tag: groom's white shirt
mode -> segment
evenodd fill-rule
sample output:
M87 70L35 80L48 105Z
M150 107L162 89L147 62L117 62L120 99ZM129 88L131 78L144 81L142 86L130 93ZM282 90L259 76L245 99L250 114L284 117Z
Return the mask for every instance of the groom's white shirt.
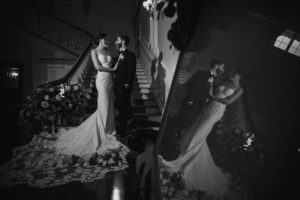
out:
M121 49L120 47L119 52L123 52L128 48L126 47L122 48Z

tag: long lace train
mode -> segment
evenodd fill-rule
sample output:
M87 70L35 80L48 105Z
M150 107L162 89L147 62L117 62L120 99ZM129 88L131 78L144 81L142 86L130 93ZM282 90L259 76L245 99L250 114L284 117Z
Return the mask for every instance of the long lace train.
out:
M41 134L41 135L33 137L32 141L28 144L23 146L17 147L13 149L13 158L8 162L0 166L0 187L9 186L20 184L28 184L29 186L44 187L49 187L68 183L72 181L91 182L103 178L107 172L125 169L128 165L126 159L129 149L125 146L121 144L119 148L115 149L107 149L100 154L95 153L90 158L86 157L86 158L73 155L55 154L55 147L52 145L55 144L55 139L45 139L45 135ZM114 138L111 134L109 137Z

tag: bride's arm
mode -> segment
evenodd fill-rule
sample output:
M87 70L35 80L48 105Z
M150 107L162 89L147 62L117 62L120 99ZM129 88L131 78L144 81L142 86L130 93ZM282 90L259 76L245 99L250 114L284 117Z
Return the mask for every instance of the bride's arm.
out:
M211 98L214 100L224 104L228 105L234 102L242 95L243 91L243 90L240 86L233 94L225 98L221 98L211 95Z
M120 54L117 61L114 65L112 69L115 71L117 70L118 66L120 60L124 59L124 55Z
M106 64L104 63L105 64L101 63L100 62L98 58L97 59L97 54L96 50L92 49L94 50L91 50L91 58L93 62L94 66L96 69L97 70L101 72L101 71L104 72L113 72L116 70L113 68L106 67L102 66Z

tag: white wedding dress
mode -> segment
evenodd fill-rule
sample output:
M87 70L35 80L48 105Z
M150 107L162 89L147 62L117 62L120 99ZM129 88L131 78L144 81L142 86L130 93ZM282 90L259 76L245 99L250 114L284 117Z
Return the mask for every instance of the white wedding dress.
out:
M59 138L57 142L57 153L67 154L72 155L77 155L83 157L88 157L96 152L101 154L103 152L107 149L115 149L122 145L114 136L116 132L115 123L114 97L113 90L113 74L111 73L98 71L96 81L96 86L98 94L97 103L97 110L86 120L79 126L67 132L62 134ZM101 56L97 56L100 62L106 62L109 66L111 62L111 58L109 55L105 61Z
M77 127L57 133L57 137L49 139L45 138L42 134L33 137L32 141L28 145L13 148L13 158L6 163L0 166L0 186L7 186L19 184L28 184L29 186L48 187L64 184L73 181L89 182L103 178L106 173L111 171L120 170L128 167L126 156L129 152L128 148L116 139L115 118L113 86L113 74L111 73L98 71L96 81L96 86L98 94L97 103L97 110L82 123ZM110 55L105 57L98 55L99 62L110 67L111 59ZM45 140L47 145L45 146Z
M192 124L184 134L184 135L180 142L181 153L177 159L172 161L167 161L160 157L162 167L172 173L180 172L185 185L188 190L195 190L204 192L209 196L215 197L219 199L223 199L228 195L230 179L229 175L222 171L215 163L210 152L206 139L216 122L218 122L223 116L226 106L226 105L216 101L211 101L203 108L203 112L194 120ZM222 85L218 88L219 90L217 97L224 98L234 93L234 89Z

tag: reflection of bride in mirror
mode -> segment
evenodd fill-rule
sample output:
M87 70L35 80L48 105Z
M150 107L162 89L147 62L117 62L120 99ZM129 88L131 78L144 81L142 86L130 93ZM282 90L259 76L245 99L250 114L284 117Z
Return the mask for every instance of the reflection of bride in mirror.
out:
M214 91L210 91L211 99L205 106L202 111L194 121L192 125L185 132L183 137L180 142L180 147L181 153L178 158L172 161L166 161L160 155L159 157L160 163L164 169L173 172L180 172L185 183L187 189L204 191L206 194L224 199L227 196L229 183L229 175L223 172L215 163L211 155L206 139L215 124L222 118L227 105L233 103L240 97L243 92L243 88L241 88L240 83L241 73L236 70L230 73L229 81L218 86Z

